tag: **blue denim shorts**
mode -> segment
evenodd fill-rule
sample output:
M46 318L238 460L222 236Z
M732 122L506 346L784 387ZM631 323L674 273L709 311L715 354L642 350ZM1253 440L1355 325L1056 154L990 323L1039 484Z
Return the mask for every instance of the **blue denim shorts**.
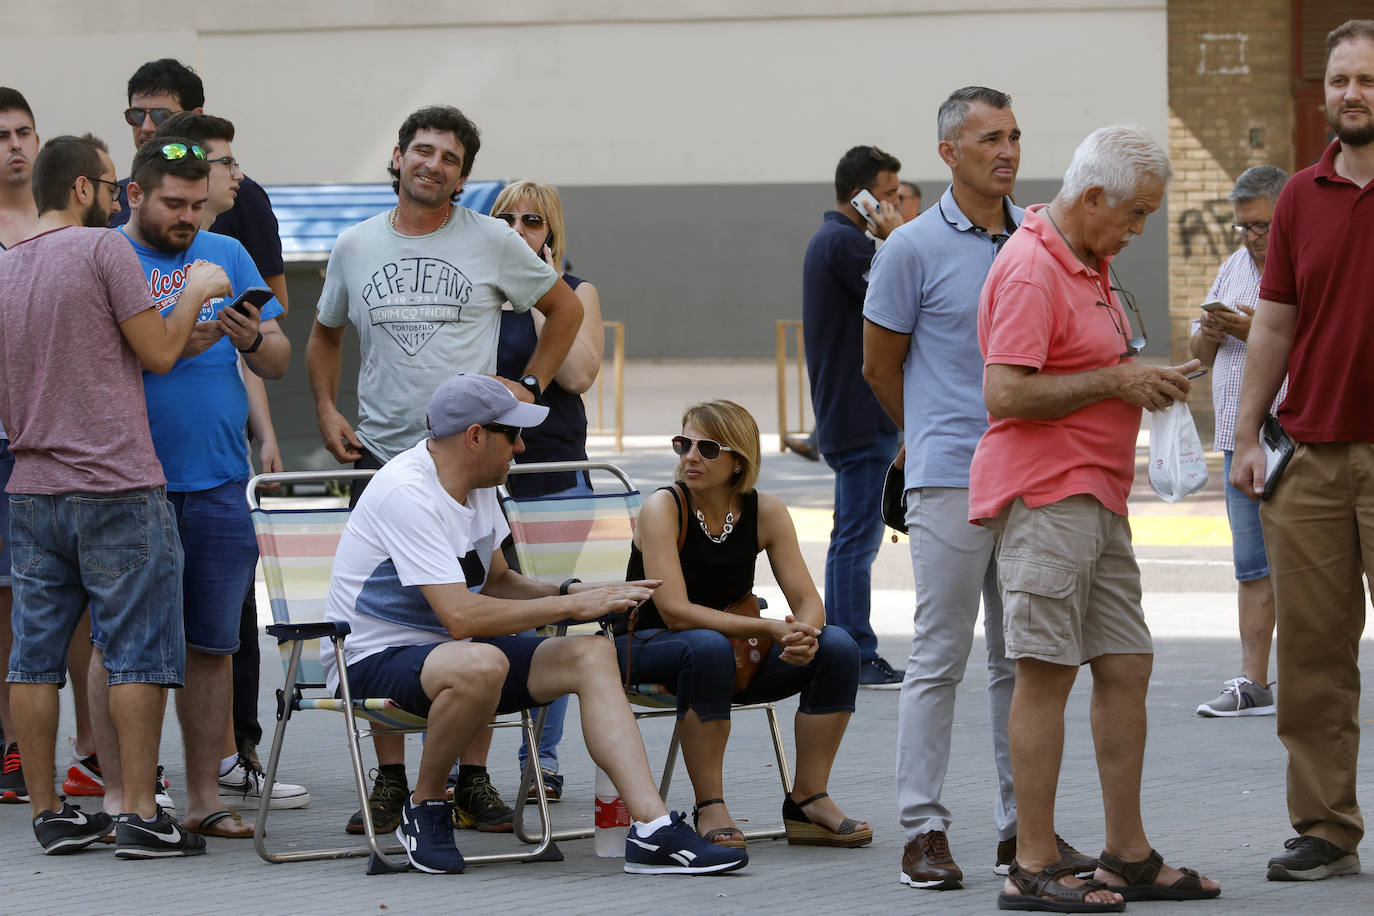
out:
M245 480L229 482L209 490L167 494L174 509L185 560L184 584L184 626L187 646L206 654L227 655L238 651L240 622L245 596L252 587L259 554L245 493Z
M440 643L388 648L348 666L349 685L354 698L390 698L406 711L419 716L428 716L432 702L423 689L420 676L426 658ZM472 639L474 643L490 644L501 650L510 664L497 708L498 715L540 706L527 692L532 655L546 637L528 636L502 636Z
M181 545L163 487L107 494L9 495L14 604L11 616L14 638L8 682L65 684L68 645L80 617L89 604L94 644L103 652L110 685L136 682L180 687L184 677L185 641L181 611L183 562Z
M1233 452L1224 450L1225 498L1227 513L1233 541L1233 560L1235 579L1242 582L1260 579L1268 576L1269 572L1263 534L1259 514L1259 501L1252 500L1230 483L1229 476Z
M11 569L12 555L10 542L8 500L0 497L0 588L7 588L11 586ZM8 448L8 439L0 439L0 493L8 484L14 468L14 458Z

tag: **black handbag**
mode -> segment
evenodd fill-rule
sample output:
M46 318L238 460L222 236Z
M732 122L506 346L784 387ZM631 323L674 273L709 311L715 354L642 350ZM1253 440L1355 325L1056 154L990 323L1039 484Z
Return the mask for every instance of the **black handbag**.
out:
M881 499L881 516L884 524L903 534L909 533L906 521L907 507L904 468L898 467L895 460L888 470L884 481Z

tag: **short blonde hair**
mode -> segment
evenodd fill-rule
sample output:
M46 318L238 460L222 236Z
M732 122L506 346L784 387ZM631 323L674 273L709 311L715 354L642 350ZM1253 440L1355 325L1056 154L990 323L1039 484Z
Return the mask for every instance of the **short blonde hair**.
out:
M733 450L732 454L741 462L742 470L731 482L730 493L740 494L752 491L757 483L761 460L760 434L755 420L747 410L735 402L723 399L699 403L688 407L682 417L682 428L693 427L704 435ZM682 481L680 464L674 478Z
M557 190L551 185L540 184L529 180L522 180L507 185L501 190L492 206L492 215L507 211L515 205L523 203L544 217L550 231L547 243L550 247L555 268L562 273L566 250L566 244L562 204Z

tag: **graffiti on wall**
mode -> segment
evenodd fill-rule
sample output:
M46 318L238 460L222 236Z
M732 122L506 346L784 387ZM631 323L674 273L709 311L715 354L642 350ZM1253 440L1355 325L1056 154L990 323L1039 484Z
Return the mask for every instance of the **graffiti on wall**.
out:
M1182 212L1176 221L1184 259L1202 255L1212 260L1220 260L1231 253L1234 247L1231 243L1233 233L1230 227L1234 219L1234 211L1231 203L1225 196L1207 201L1199 208L1191 208Z
M1199 48L1200 54L1198 70L1199 75L1246 75L1251 72L1246 60L1246 47L1249 36L1245 33L1200 33L1199 38Z

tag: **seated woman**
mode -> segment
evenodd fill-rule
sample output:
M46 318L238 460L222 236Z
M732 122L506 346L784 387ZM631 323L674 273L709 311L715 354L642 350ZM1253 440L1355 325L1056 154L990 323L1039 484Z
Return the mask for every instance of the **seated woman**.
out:
M797 754L794 790L783 802L783 819L790 844L862 847L873 839L869 824L848 819L826 792L830 771L856 701L860 656L854 640L840 628L824 625L824 608L802 556L789 512L779 498L755 490L760 464L759 432L753 417L740 405L721 399L688 407L672 448L680 456L675 485L655 491L643 504L633 544L627 577L662 579L653 599L639 607L634 621L619 624L616 641L622 671L632 683L664 683L677 694L682 755L695 792L694 824L704 837L724 846L743 847L745 840L723 802L723 757L730 730L730 703L773 701L801 693L794 729ZM723 610L752 591L756 558L764 550L791 611L784 619L748 617ZM744 689L735 690L735 658L731 637L772 639L766 658Z

